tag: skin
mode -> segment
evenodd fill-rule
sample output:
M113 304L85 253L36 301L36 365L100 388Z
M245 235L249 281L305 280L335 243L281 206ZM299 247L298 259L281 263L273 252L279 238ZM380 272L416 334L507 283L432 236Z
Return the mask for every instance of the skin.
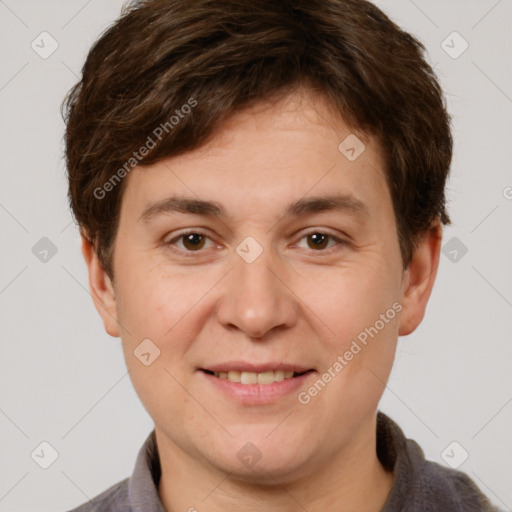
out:
M83 238L82 249L88 268L91 294L109 335L121 338L125 359L135 390L154 422L162 470L159 493L166 511L196 510L213 512L223 510L310 511L379 511L393 486L393 474L385 471L376 455L376 410L392 367L398 337L412 333L422 321L438 267L442 230L438 222L423 236L407 269L403 270L392 204L376 140L357 133L367 149L352 163L337 148L353 130L334 115L324 99L307 90L297 90L275 103L260 103L229 118L202 148L130 172L124 193L114 251L114 281L109 280L90 244ZM230 360L289 362L316 369L301 389L307 389L348 349L361 331L373 325L396 302L403 308L306 406L298 402L296 392L267 405L243 405L229 398L209 383L198 369ZM216 201L223 205L228 215L221 219L186 213L166 213L145 224L138 219L148 204L173 195ZM334 193L352 194L367 206L369 214L359 216L343 211L322 211L298 217L283 216L286 205L301 198ZM144 367L133 351L147 337L162 351L152 364ZM254 262L248 264L235 250L247 236L252 236L264 250ZM261 459L249 468L240 462L236 453L249 441L261 452ZM179 235L189 228L207 234L199 249ZM342 244L329 237L319 250L309 235L323 232L348 243Z

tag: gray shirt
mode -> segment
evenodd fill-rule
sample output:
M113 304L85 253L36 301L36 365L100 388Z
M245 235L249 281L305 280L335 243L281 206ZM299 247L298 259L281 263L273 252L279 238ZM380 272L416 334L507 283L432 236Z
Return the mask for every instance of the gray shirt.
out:
M425 459L423 451L415 441L406 438L397 424L384 414L379 411L377 421L377 454L384 467L394 471L394 485L384 506L380 512L500 512L497 508L493 507L471 479L462 472L447 468ZM109 488L91 500L69 512L166 512L159 498L158 485L161 475L161 470L154 429L148 436L138 454L132 475Z

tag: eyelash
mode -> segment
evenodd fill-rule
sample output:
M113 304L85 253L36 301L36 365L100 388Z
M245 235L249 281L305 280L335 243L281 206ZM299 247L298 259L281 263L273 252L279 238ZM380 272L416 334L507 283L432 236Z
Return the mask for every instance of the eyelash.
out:
M337 243L336 245L327 249L309 250L314 253L325 253L330 254L334 248L335 251L340 246L348 246L350 242L339 238L329 233L319 230L314 230L303 234L299 241L311 235L316 234L325 235ZM181 233L177 236L165 243L166 246L174 246L175 242L191 234L197 234L202 236L211 240L208 234L200 230L192 229ZM192 257L196 254L199 254L205 250L203 249L196 251L183 250L174 247L170 250L180 253L186 257Z

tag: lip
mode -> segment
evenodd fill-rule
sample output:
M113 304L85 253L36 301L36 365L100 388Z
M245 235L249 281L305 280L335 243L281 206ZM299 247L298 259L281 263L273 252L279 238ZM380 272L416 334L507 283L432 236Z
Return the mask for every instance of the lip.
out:
M270 384L244 384L232 382L207 373L199 369L200 378L204 378L207 385L210 385L225 395L243 405L257 405L270 404L290 395L304 385L306 381L316 374L315 370L309 371L306 368L307 373L288 379ZM273 366L274 369L281 369L288 368L292 371L298 371L292 369L301 367L281 365L277 368ZM269 368L268 364L260 367ZM226 368L226 366L219 366L219 368ZM224 370L214 370L217 371L226 371Z
M273 370L292 371L299 373L305 372L309 370L314 370L313 368L292 364L287 364L280 362L271 363L271 362L256 364L244 361L232 361L204 367L199 369L215 372L244 371L249 372L260 373Z

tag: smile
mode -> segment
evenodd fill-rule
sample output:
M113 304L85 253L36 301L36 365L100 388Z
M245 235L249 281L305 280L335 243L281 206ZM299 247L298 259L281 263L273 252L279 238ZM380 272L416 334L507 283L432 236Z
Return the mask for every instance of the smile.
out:
M204 379L204 384L221 395L242 405L258 405L271 404L287 397L294 397L299 390L308 383L310 378L314 378L316 371L312 369L303 371L283 370L271 370L267 369L258 372L229 369L227 372L225 368L218 371L202 369L197 373Z
M212 372L207 370L203 370L207 373L214 376L231 382L245 384L245 385L256 384L261 384L266 385L297 377L308 372L299 372L278 370L272 371L266 371L258 373L246 371Z

